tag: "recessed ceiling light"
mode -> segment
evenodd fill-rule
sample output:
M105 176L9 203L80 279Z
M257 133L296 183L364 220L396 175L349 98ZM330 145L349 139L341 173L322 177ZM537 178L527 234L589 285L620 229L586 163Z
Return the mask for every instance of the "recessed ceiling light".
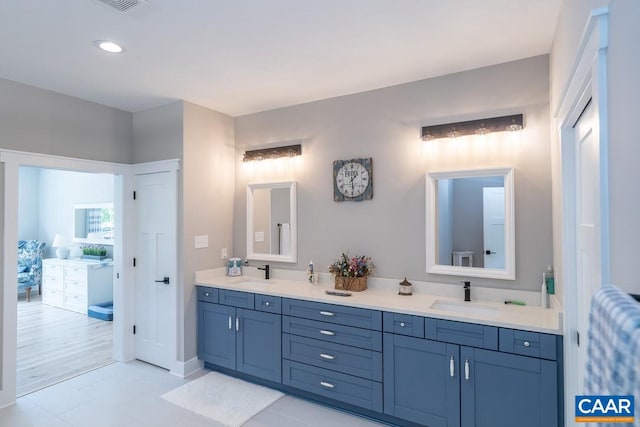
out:
M120 53L124 51L124 48L118 44L114 42L106 40L97 40L93 42L94 46L104 51L111 53Z

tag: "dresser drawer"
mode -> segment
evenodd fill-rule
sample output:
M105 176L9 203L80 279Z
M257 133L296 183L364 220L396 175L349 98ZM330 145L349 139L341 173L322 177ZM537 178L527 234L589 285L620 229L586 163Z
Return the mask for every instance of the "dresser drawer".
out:
M58 277L44 276L42 280L42 283L43 289L48 289L62 291L64 283L62 277Z
M214 303L218 303L218 299L219 291L217 288L213 288L198 286L197 290L198 292L198 300L206 302Z
M66 280L84 281L86 284L87 278L87 268L77 267L65 267L64 272L65 281Z
M424 331L425 321L424 317L398 313L384 312L383 315L383 328L384 332L387 332L420 338L424 338Z
M380 331L382 326L382 316L380 311L371 310L331 304L291 299L284 299L282 310L283 314L291 316L323 321L343 325L375 330Z
M88 308L87 301L87 296L82 296L65 293L64 296L64 308L73 311L87 315Z
M87 285L86 281L66 280L64 286L65 294L75 295L80 296L87 297Z
M42 292L42 302L45 304L58 307L62 307L64 303L63 293L62 290L53 289L49 289L45 288Z
M340 325L319 321L287 316L282 316L282 330L287 333L321 340L325 341L378 351L382 351L382 332Z
M283 384L349 404L379 412L383 411L382 398L382 384L377 382L325 369L283 359Z
M64 268L62 265L48 264L44 262L43 263L43 276L50 277L54 277L58 278L62 280L64 276Z
M255 294L254 298L255 310L273 313L276 314L281 314L282 310L282 299L279 297L257 294Z
M360 377L371 380L382 381L382 353L360 348L292 335L286 333L282 335L283 358Z
M223 289L219 289L219 303L225 305L249 309L254 309L254 294L245 292L235 291Z
M498 328L496 327L446 320L427 318L425 320L425 338L433 340L493 350L498 350Z
M556 347L557 338L555 335L532 332L502 328L500 328L499 335L499 351L553 360L557 360L557 345Z

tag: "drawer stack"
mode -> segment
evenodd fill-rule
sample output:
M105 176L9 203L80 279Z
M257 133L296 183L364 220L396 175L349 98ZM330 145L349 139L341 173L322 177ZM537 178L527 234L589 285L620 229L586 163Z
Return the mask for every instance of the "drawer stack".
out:
M282 303L282 316L283 383L290 386L346 403L376 411L382 412L382 313L377 311L302 300L284 299Z
M46 304L57 307L62 308L64 304L64 266L60 264L55 264L44 260L43 265L42 288L42 300L44 304Z

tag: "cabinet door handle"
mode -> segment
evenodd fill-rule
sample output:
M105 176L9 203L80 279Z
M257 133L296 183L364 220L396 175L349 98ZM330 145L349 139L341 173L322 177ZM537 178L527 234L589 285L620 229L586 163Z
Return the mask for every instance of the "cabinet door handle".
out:
M529 347L530 346L530 342L528 341L524 341L523 345L526 347Z
M320 311L320 314L324 316L328 316L331 317L336 315L332 312L326 311Z
M335 385L331 383L323 381L322 382L321 380L320 385L326 388L332 389L335 388Z
M330 360L334 360L335 358L335 356L328 354L321 353L320 356L323 359Z
M230 315L228 319L228 329L231 330L232 328L232 316Z
M404 327L403 328L405 327L405 323L404 322L400 322L400 327Z
M335 332L330 331L326 330L319 330L320 334L330 336L335 336Z
M208 296L209 298L210 294L209 292L205 292L204 294L207 298Z
M239 331L240 326L239 317L236 317L235 325L236 331Z
M464 367L465 371L465 380L468 381L469 381L470 377L470 368L468 358L467 360L466 358Z
M268 301L266 301L265 304L265 306L269 307L270 306L270 302Z
M449 368L450 372L450 377L452 377L452 379L455 375L455 361L453 355L452 357L451 355Z

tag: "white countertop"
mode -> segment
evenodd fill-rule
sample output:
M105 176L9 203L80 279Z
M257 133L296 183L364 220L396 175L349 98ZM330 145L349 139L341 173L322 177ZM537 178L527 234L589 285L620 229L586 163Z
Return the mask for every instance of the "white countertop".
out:
M195 273L195 284L225 289L335 304L377 310L474 323L561 335L562 331L562 311L555 309L545 309L534 306L507 305L502 301L462 302L462 298L426 293L416 293L410 296L397 295L397 287L373 287L361 292L351 292L352 296L346 297L327 295L325 290L333 290L333 284L326 280L322 283L313 285L306 281L297 279L274 278L267 280L251 275L229 277L224 275L224 268L199 271ZM445 305L450 304L450 309L435 309L430 307L437 301Z

